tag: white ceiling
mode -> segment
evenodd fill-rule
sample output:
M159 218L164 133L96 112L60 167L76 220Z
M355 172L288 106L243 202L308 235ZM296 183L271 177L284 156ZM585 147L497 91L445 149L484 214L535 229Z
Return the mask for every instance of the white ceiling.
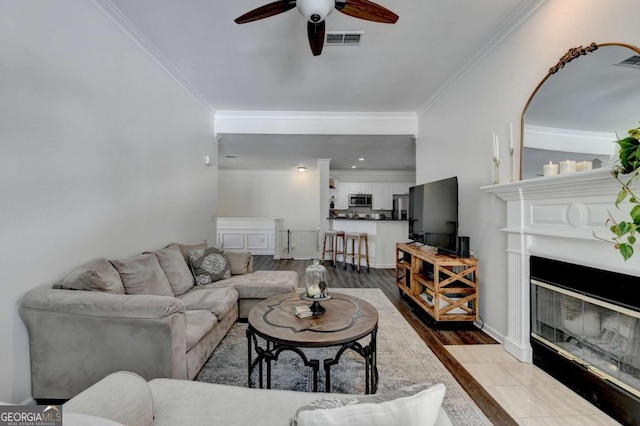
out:
M457 72L521 13L539 0L377 0L379 4L401 16L395 25L374 23L350 17L335 11L326 18L326 31L364 31L361 46L325 46L321 56L314 57L309 49L305 18L295 9L273 17L242 25L234 24L234 18L273 0L95 0L135 31L168 66L211 111L321 111L344 112L414 112L422 110ZM361 144L366 139L370 144L362 149L375 149L380 144L388 147L385 157L394 160L393 138L351 138ZM242 141L237 151L247 150L248 141L255 141L257 153L262 139L254 136L243 138L228 137L227 142ZM292 150L282 151L270 141L272 155L284 155ZM332 136L325 139L335 147L341 146ZM324 157L337 160L341 150ZM406 159L398 158L397 164L403 165ZM316 145L310 142L303 146Z

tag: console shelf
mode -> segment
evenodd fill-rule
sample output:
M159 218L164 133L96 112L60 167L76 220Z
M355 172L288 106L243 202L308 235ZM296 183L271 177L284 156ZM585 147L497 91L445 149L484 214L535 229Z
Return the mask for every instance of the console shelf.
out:
M478 260L474 258L460 258L454 255L438 254L434 247L427 246L411 243L396 243L397 260L396 265L396 283L400 290L406 294L436 321L478 321Z

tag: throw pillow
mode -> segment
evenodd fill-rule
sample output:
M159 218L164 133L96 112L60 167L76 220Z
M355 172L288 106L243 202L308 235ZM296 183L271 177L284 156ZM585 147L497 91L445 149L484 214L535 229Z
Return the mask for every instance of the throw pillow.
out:
M112 261L122 280L126 294L138 294L168 296L174 297L170 284L165 275L155 255L151 253L147 253L125 259L117 260Z
M227 278L231 278L230 266L222 251L216 247L210 247L205 249L200 249L189 252L189 259L193 274L195 278L196 285L204 285Z
M252 257L250 251L235 251L225 250L224 255L229 263L232 276L233 275L237 275L246 274L250 273L251 261Z
M378 395L351 397L336 397L320 399L298 409L290 422L290 426L332 426L337 425L352 426L367 425L380 426L392 424L423 426L433 425L437 420L446 389L443 384L419 384Z
M97 291L115 294L124 294L125 292L122 281L118 272L110 262L104 258L100 258L84 264L67 275L59 285L60 288L74 290Z
M161 250L153 252L155 255L170 284L173 294L177 296L185 293L194 286L194 278L188 265L185 261L179 247L174 245Z
M209 246L206 240L201 243L189 244L173 243L168 245L167 248L174 246L179 248L184 258L186 263L189 264L189 252L195 250L201 249L205 249Z

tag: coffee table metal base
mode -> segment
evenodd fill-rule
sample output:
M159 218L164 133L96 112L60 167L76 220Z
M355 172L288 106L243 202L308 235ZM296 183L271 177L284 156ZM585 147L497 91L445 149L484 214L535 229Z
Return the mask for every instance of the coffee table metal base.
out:
M258 334L250 324L246 332L248 344L248 387L253 387L251 376L254 369L258 367L258 387L271 389L271 361L277 361L281 353L288 351L295 353L300 357L306 367L310 367L313 372L313 392L318 392L318 375L320 363L319 359L308 359L306 355L299 347L279 344L270 340L265 336L259 335L266 343L264 347L259 346L257 338ZM356 341L349 342L341 345L334 358L323 359L325 375L325 392L331 392L331 367L338 364L343 354L350 348L365 359L365 394L376 393L378 382L378 376L376 346L377 326L370 334L371 338L369 344L365 346ZM252 360L253 347L257 356ZM264 381L265 371L266 369L266 387Z

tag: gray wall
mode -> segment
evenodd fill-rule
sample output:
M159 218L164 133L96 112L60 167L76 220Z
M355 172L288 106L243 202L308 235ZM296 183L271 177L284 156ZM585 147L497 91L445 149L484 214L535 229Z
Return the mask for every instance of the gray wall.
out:
M0 280L2 287L0 312L0 400L17 403L30 399L29 349L27 332L18 314L19 301L25 292L37 286L52 284L81 263L97 257L118 258L161 247L172 241L215 240L215 229L211 219L216 209L216 168L203 166L203 155L216 156L212 116L89 1L20 1L0 1L0 195Z
M417 184L457 174L459 179L460 221L460 234L471 236L471 248L480 260L480 313L488 328L497 338L507 333L507 271L506 236L500 229L506 225L506 205L493 194L488 194L478 188L493 182L492 143L492 132L498 132L501 143L501 182L509 181L508 140L510 122L514 123L514 134L519 135L520 115L530 95L549 70L569 48L592 43L619 42L640 46L640 33L637 29L637 18L640 14L640 3L635 0L548 0L521 26L467 72L434 104L421 115L417 148ZM518 153L516 149L515 175L518 175Z

